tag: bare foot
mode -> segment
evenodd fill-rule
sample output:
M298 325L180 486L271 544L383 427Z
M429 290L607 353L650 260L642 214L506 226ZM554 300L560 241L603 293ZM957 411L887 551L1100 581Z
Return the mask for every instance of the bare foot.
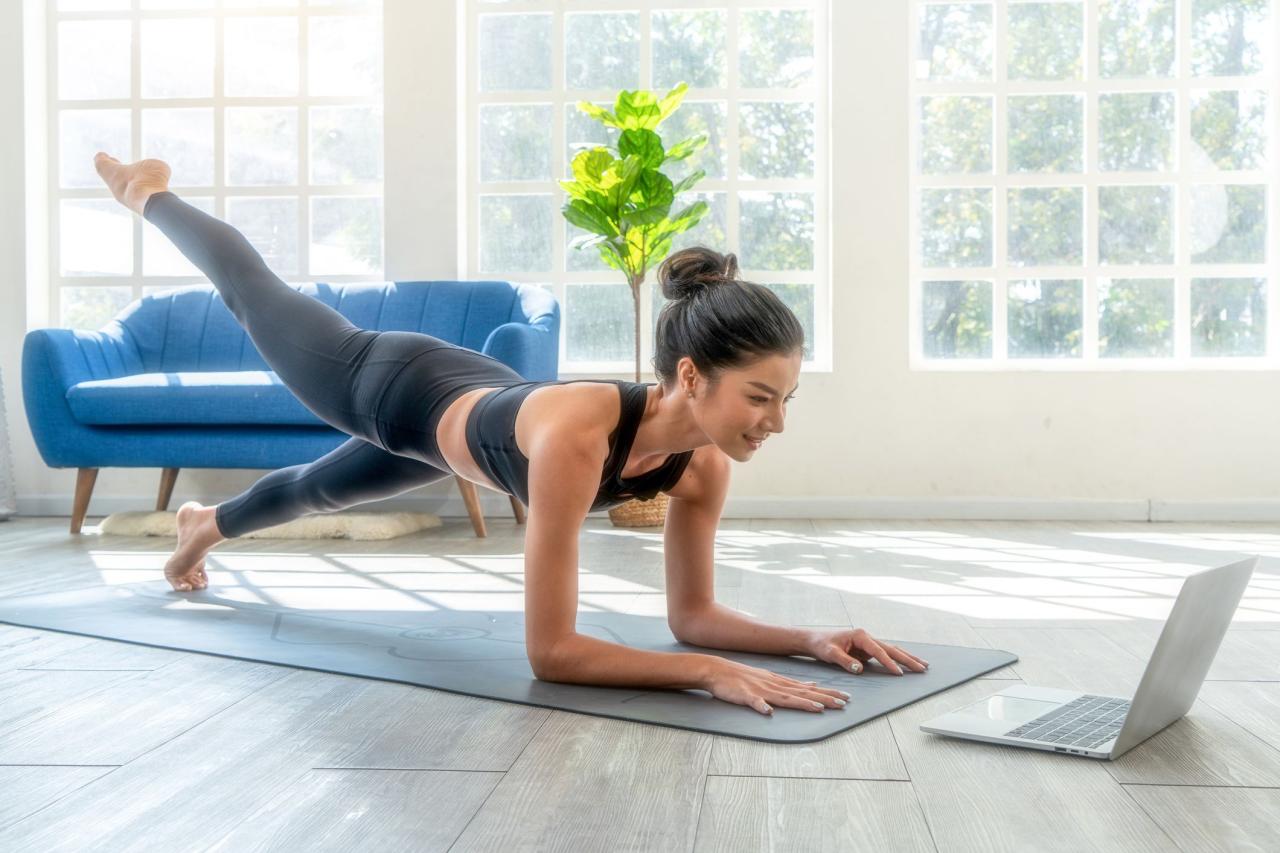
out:
M214 518L216 507L205 507L194 501L183 503L177 512L177 548L164 567L164 576L176 591L190 591L208 588L208 579L205 570L205 557L211 548L225 538L218 532Z
M94 159L95 168L117 200L141 216L147 200L153 193L167 191L171 170L164 161L153 159L144 159L131 164L124 164L104 152L98 152Z

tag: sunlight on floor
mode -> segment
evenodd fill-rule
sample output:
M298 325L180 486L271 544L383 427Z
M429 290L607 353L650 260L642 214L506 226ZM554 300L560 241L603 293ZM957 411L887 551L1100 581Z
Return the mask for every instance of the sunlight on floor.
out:
M1241 532L1049 531L1053 535L1095 540L1099 550L925 528L893 530L816 521L814 532L796 532L796 521L755 530L719 530L714 547L717 575L803 584L814 595L862 595L975 619L1084 621L1165 620L1186 576L1245 554L1280 555L1280 534ZM222 601L303 609L360 611L453 610L521 611L524 607L524 556L507 543L494 545L506 552L482 554L213 552L207 560L212 594ZM583 547L642 551L638 569L623 556L620 570L580 568L577 578L580 610L666 615L663 585L638 582L634 576L661 576L661 532L589 527L583 531ZM159 580L168 551L90 551L103 582L111 586ZM1238 622L1280 621L1280 573L1258 570L1235 617ZM1218 552L1222 558L1194 562L1104 551L1109 543L1122 550L1151 546ZM182 607L219 607L217 603L183 600ZM779 594L795 594L794 588L779 586Z

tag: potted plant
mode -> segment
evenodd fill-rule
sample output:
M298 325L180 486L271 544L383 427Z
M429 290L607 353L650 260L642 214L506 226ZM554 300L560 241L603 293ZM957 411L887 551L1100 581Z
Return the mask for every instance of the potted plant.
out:
M706 201L697 201L672 213L678 196L691 188L706 175L700 168L675 184L660 168L669 161L682 161L705 147L709 138L703 133L666 147L656 128L678 108L689 88L682 82L661 97L649 90L622 91L616 97L613 112L587 101L578 101L577 108L601 123L620 130L616 145L598 145L579 151L572 159L573 180L560 181L568 196L561 210L567 221L588 233L574 240L569 247L579 251L594 247L608 266L623 273L630 287L634 311L636 382L641 382L641 299L646 273L670 253L673 237L695 227L708 210ZM660 492L652 502L632 501L609 510L612 522L620 526L645 526L663 523L668 497Z

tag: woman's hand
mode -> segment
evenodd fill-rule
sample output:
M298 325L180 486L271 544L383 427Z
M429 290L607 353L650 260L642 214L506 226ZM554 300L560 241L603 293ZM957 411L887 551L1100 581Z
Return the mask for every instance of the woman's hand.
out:
M844 670L857 674L862 672L867 661L873 658L892 674L902 675L903 671L899 663L904 664L913 671L923 672L929 667L927 662L894 645L873 639L863 628L831 631L815 631L810 634L807 653L819 660L835 664Z
M850 695L838 689L817 687L817 681L798 681L766 670L723 658L712 656L711 668L703 686L717 698L735 704L746 705L765 715L772 715L773 705L817 712L829 707L843 708Z

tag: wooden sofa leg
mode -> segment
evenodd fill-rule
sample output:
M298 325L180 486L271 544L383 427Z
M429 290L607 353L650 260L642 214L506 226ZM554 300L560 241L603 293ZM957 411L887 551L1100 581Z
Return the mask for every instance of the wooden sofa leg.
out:
M487 532L483 515L481 511L480 503L476 485L462 477L454 475L472 523L476 536L483 538L487 536Z
M525 523L525 512L524 507L520 500L514 496L509 496L509 497L517 524L520 525Z
M166 511L169 504L174 486L180 469L176 468L163 468L162 472L156 507L156 511Z
M78 470L70 528L71 534L79 534L81 530L99 469L95 468L80 468Z

